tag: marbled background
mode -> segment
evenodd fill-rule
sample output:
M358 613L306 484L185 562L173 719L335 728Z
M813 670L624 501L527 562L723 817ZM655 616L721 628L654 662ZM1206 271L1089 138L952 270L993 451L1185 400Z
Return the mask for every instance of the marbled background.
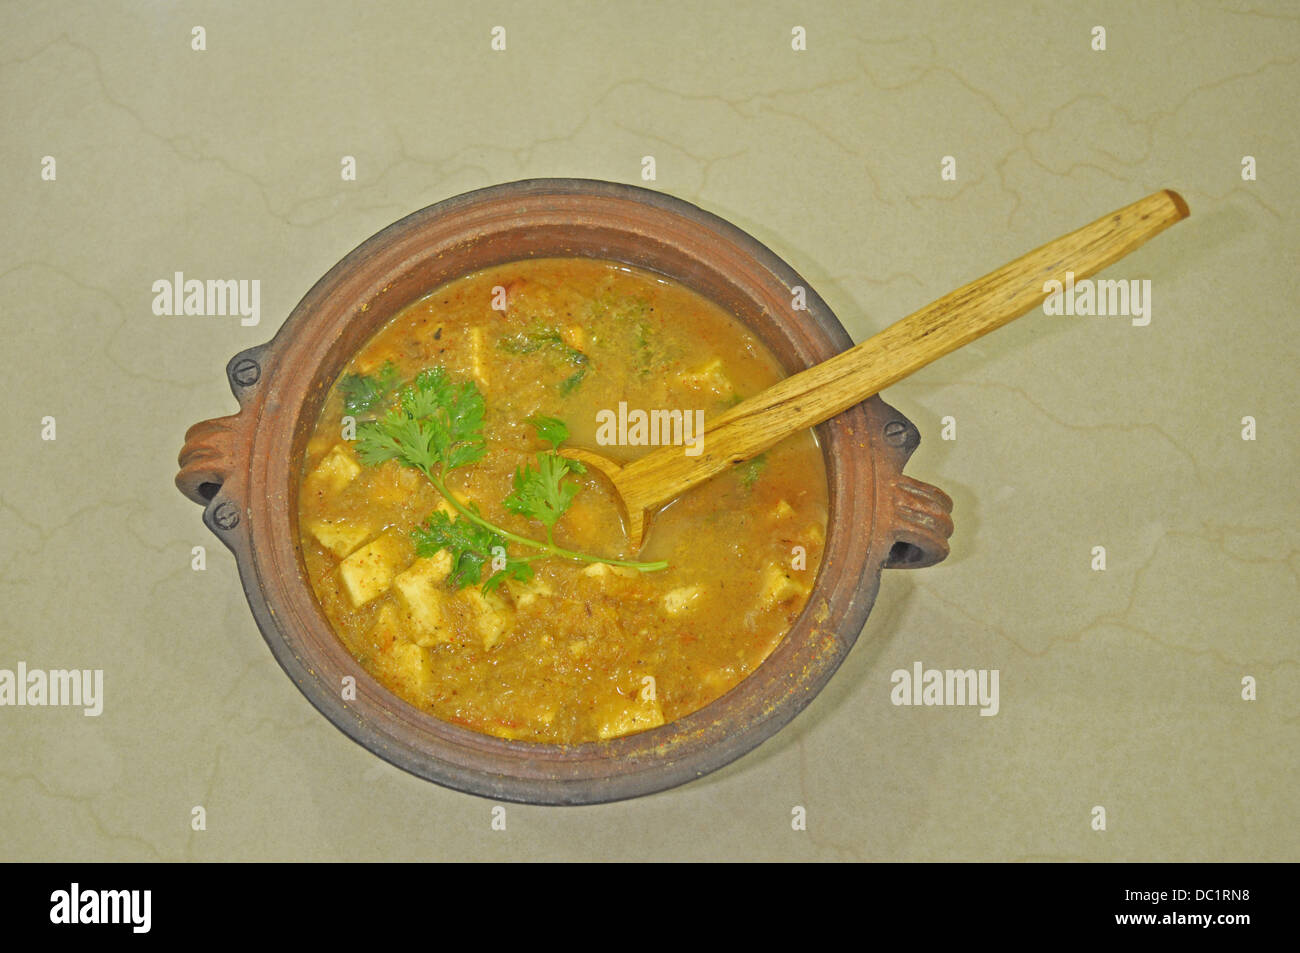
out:
M1300 859L1296 618L1300 555L1296 491L1297 9L1295 3L579 4L276 3L151 2L0 6L0 295L6 376L0 497L0 666L104 668L107 698L99 719L66 709L0 708L0 854L5 859L251 859L642 858L1231 860ZM313 710L276 665L252 621L232 561L171 483L186 426L234 409L222 369L232 353L269 338L300 297L345 252L405 213L469 189L530 176L583 176L638 183L645 154L657 157L657 187L729 218L783 255L829 302L857 340L1019 253L1162 186L1181 190L1193 216L1106 273L1153 281L1153 321L1030 315L886 391L924 434L909 471L953 495L957 528L949 561L929 571L887 573L877 607L849 661L805 714L754 753L696 784L638 801L583 809L508 808L508 830L489 830L490 803L411 778L346 739ZM1001 712L892 706L889 673L917 662L1001 670ZM263 321L153 315L151 283L172 274L261 279ZM489 29L507 27L507 52L489 50ZM340 180L341 156L357 157L358 181ZM192 546L208 547L207 571L190 570ZM957 158L957 181L940 181L941 156ZM791 831L792 806L807 807L808 831ZM1242 181L1242 156L1257 157L1258 181ZM807 51L791 51L792 26L807 28ZM1092 26L1106 26L1107 51L1090 49ZM1094 545L1107 547L1108 570L1089 568ZM206 807L207 831L191 831L192 806ZM57 441L39 439L45 415L57 417ZM1258 700L1240 699L1244 675L1258 679ZM957 440L940 440L940 420L956 417ZM1107 808L1107 831L1090 828L1093 806ZM1258 420L1258 440L1240 439L1245 415ZM56 157L57 180L41 180L43 156ZM191 50L193 26L206 28L206 51Z

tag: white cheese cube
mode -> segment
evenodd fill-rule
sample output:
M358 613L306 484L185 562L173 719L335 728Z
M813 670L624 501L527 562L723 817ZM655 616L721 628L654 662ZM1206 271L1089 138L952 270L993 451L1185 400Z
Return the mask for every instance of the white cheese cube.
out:
M774 563L768 565L764 571L759 595L760 601L765 607L773 607L798 596L806 595L810 591L809 587L795 578L791 572Z
M339 570L346 590L354 606L360 606L377 597L389 588L397 572L401 569L406 551L402 541L395 535L385 534L348 556L340 565Z
M699 585L695 585L673 589L664 595L663 600L665 611L671 615L679 615L691 609L698 607L699 601L704 593L704 588Z
M353 458L349 450L341 444L337 444L311 473L309 480L315 487L332 494L340 493L361 471L361 467Z
M485 335L484 328L475 326L469 329L470 359L472 376L485 388L488 383L488 378L486 368L487 357Z
M664 724L664 717L658 700L643 701L638 697L634 699L621 699L600 709L596 714L596 727L598 738L605 739L619 737L650 729Z
M398 678L410 688L416 691L421 691L427 688L432 680L432 668L431 659L428 649L410 642L395 642L390 650L393 667Z
M450 597L442 585L451 571L451 555L444 550L433 557L417 559L409 568L394 577L392 587L404 608L410 625L412 641L421 646L427 646L451 640L453 633L451 621L447 614L447 603Z
M524 584L516 583L510 584L510 590L513 596L517 607L523 608L533 604L540 598L549 597L554 594L554 590L546 581L536 578Z
M512 615L506 603L495 592L485 597L479 588L469 587L460 594L471 610L474 624L482 639L485 649L491 649L500 639L511 625Z
M323 518L318 518L307 522L308 531L328 550L340 558L348 556L370 536L373 531L372 524L345 519L334 520Z
M730 396L734 391L734 386L728 376L723 372L721 359L715 359L701 367L684 373L679 376L679 380L687 386L697 390L706 391L720 397Z
M639 571L631 567L613 566L606 563L592 563L581 571L581 575L602 580L615 576L627 578L635 577Z

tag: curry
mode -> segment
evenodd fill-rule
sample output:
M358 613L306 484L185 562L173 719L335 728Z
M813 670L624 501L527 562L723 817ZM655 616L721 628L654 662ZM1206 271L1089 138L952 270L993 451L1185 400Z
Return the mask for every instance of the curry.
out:
M524 260L490 268L446 284L398 313L355 356L331 388L307 445L297 506L304 566L324 614L360 664L394 694L439 718L499 737L562 745L608 739L656 727L696 711L736 686L771 653L804 608L820 565L827 513L827 483L822 454L810 429L688 492L654 516L643 551L629 553L616 498L604 478L564 456L565 447L588 447L622 463L665 443L699 454L702 422L782 378L783 370L764 346L724 309L678 283L619 263L577 258Z

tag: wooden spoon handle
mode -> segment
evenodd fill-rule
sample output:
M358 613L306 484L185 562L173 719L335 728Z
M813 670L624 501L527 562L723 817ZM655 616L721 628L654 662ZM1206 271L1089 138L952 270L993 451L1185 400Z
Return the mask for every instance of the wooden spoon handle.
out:
M1068 270L1079 280L1095 274L1190 214L1185 201L1173 191L1163 189L1059 238L950 293L837 356L783 380L706 423L701 455L687 457L680 447L663 447L627 465L617 479L627 503L651 508L670 501L686 489L770 447L791 434L821 422L862 401L922 367L1028 312L1048 297L1043 286L1053 279L1063 284Z

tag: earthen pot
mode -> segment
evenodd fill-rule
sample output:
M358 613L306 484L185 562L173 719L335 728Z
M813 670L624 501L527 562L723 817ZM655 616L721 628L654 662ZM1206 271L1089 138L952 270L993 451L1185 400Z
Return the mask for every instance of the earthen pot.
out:
M176 483L185 495L204 507L203 522L233 551L252 614L277 660L315 707L347 735L387 761L438 784L494 799L549 804L603 803L666 789L713 771L753 749L792 719L824 686L856 641L877 596L882 569L928 567L948 555L951 501L944 493L901 473L919 438L917 428L876 396L817 427L829 480L829 511L824 558L806 609L774 652L731 692L689 716L649 731L609 741L566 746L503 740L439 720L390 694L351 657L329 625L306 577L297 528L297 492L305 446L329 386L366 340L401 309L445 282L489 266L529 257L584 256L621 261L677 280L714 300L742 320L792 373L832 356L853 343L828 306L791 267L758 241L728 222L672 196L622 184L578 179L541 179L503 184L454 197L403 218L360 245L317 282L269 343L243 351L230 360L225 371L241 409L237 414L199 423L187 432ZM807 311L792 311L792 288L805 287ZM343 688L355 679L355 699Z

